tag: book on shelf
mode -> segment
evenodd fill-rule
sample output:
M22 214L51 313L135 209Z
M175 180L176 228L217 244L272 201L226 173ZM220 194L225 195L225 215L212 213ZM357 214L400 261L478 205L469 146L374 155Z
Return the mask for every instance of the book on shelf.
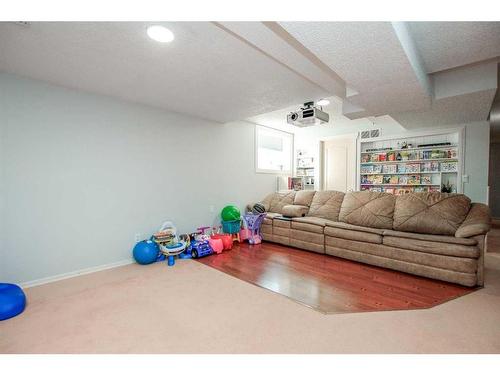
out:
M373 165L362 165L360 169L361 173L364 174L368 174L373 173Z
M410 185L416 185L420 184L420 176L418 175L410 175L412 176L408 176L407 184L408 183Z

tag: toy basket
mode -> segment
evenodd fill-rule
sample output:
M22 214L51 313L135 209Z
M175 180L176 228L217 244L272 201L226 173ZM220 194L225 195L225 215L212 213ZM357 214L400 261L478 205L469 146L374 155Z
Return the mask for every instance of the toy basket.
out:
M238 220L226 221L222 221L222 224L223 232L226 233L232 234L239 233L241 226L241 221L239 218Z

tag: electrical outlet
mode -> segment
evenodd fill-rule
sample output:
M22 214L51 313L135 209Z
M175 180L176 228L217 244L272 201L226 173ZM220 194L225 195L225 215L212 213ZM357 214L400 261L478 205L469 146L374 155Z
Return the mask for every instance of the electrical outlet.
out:
M142 236L141 235L140 233L136 233L135 236L135 241L136 243L141 241Z

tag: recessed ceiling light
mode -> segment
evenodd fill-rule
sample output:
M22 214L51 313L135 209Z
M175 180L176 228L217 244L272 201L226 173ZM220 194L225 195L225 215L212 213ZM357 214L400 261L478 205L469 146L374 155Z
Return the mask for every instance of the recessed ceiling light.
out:
M158 42L165 43L166 43L170 42L174 40L174 34L168 29L163 26L159 25L152 25L154 26L149 26L147 29L147 33L150 38Z
M330 101L326 99L321 99L315 104L322 106L326 106L330 104Z

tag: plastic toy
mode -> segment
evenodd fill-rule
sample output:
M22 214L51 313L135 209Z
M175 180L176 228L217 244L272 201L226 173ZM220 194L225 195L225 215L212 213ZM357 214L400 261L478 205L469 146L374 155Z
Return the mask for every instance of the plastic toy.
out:
M168 259L168 266L172 266L175 265L175 256L183 253L188 245L187 241L180 240L177 234L177 230L173 223L168 221L163 224L158 232L153 235L153 240L157 243L162 254L164 254Z
M249 244L260 244L262 241L262 237L260 234L260 228L263 221L267 214L263 213L257 214L248 213L243 216L246 228L250 231L248 238Z
M0 283L0 321L8 319L20 314L24 311L26 304L26 297L22 289L18 286L14 284Z
M192 258L199 258L207 256L213 254L214 252L210 245L208 240L206 241L196 241L191 243L191 252Z
M240 220L241 216L240 210L236 207L232 205L227 205L229 206L224 207L221 212L221 216L222 220L227 222L229 221L233 221Z
M198 258L210 255L214 253L214 251L210 245L209 241L211 237L206 231L211 228L207 226L205 227L201 227L197 228L197 232L191 234L191 242L188 250L190 251L192 258Z
M266 211L265 207L264 205L260 203L257 203L253 205L252 209L252 213L256 214L263 213Z
M219 239L222 241L223 245L223 250L230 250L232 249L233 243L232 236L228 234L227 234L216 233L211 235L211 238L218 239Z
M210 246L216 254L221 254L224 248L224 247L222 239L218 238L211 237L209 240L209 244Z
M133 252L133 256L137 263L144 265L150 264L158 260L160 252L160 250L157 243L151 240L144 240L137 243L134 247Z

